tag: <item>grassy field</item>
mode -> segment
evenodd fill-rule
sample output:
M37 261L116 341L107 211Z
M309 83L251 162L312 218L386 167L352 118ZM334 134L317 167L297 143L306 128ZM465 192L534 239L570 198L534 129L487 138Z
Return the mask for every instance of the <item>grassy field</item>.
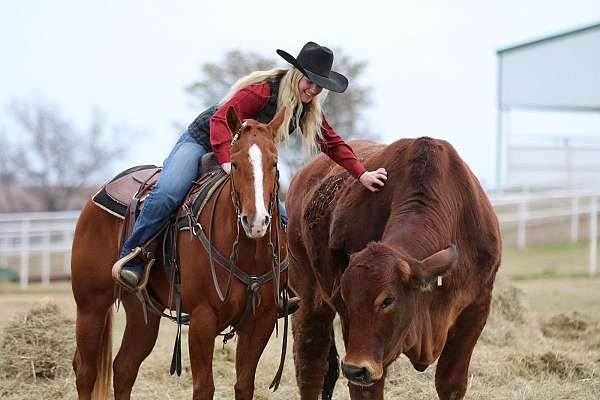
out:
M586 279L585 244L572 245L535 247L522 252L508 250L496 284L493 311L472 358L467 399L600 399L600 279ZM191 376L188 357L184 350L184 374L178 378L169 376L168 372L175 330L173 324L163 320L156 349L142 366L132 397L146 400L191 398ZM55 284L48 288L33 284L28 292L21 292L15 284L2 284L0 288L0 327L5 329L37 303L51 302L57 304L68 318L74 319L75 309L68 284ZM423 373L416 372L402 356L391 366L386 387L386 399L432 399L436 397L433 381L435 365ZM58 379L27 379L17 382L0 376L0 399L49 399L76 398L73 373L68 373ZM278 364L280 340L273 338L261 360L256 381L256 399L299 399L294 380L293 364L289 350L282 385L278 392L272 393L267 388ZM233 341L223 347L221 343L216 343L214 370L217 399L233 399L235 345ZM124 324L124 312L116 313L113 347L116 352ZM341 377L335 392L334 399L347 399L346 382ZM65 337L66 353L63 361L68 369L72 355L72 338ZM187 344L187 331L184 331L184 349ZM343 355L341 342L337 347ZM581 261L579 269L572 269Z
M590 263L589 254L589 241L580 241L576 243L548 244L527 246L525 249L521 250L514 248L505 249L503 253L503 261L501 269L502 274L513 279L531 279L554 278L587 277L589 273L589 267ZM600 276L600 269L597 274Z

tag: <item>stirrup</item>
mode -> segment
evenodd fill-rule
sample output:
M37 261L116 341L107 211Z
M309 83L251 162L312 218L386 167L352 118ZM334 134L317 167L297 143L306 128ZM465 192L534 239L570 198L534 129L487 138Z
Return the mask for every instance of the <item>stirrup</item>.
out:
M142 253L141 247L136 247L132 252L116 261L112 268L112 277L116 282L127 290L131 292L138 292L146 287L149 277L151 267L155 261L155 259L151 259L148 263L145 264L142 276L141 276L137 285L135 286L124 280L121 276L122 269L125 264L133 259Z
M287 315L290 315L294 313L298 310L300 306L301 298L296 296L288 299L287 311ZM281 299L279 299L277 306L277 315L278 319L281 318L285 317L286 313L285 312L283 303Z

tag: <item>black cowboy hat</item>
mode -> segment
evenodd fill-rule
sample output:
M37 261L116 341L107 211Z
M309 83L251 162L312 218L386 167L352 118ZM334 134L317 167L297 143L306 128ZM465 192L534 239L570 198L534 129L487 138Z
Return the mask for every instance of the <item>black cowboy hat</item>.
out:
M278 49L276 53L298 69L314 83L326 89L336 92L341 93L345 91L348 85L348 79L337 72L331 70L333 62L333 52L327 47L321 46L314 42L308 42L303 47L296 58L282 50Z

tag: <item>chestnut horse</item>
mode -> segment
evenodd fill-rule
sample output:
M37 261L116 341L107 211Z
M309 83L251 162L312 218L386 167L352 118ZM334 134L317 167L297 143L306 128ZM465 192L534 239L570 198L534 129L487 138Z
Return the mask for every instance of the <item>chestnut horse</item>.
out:
M205 229L209 227L214 204L214 220L218 222L212 238L213 245L224 257L229 258L234 240L239 239L237 267L250 276L259 276L271 271L273 258L271 243L279 243L279 255L285 256L285 235L282 229L270 229L271 221L279 222L278 207L274 207L270 216L272 190L277 188L277 155L275 135L283 119L283 112L278 113L268 125L247 119L242 125L231 107L227 114L228 126L238 139L231 145L232 175L208 202L198 221ZM111 332L112 306L116 299L115 283L111 276L111 267L118 257L122 221L104 211L89 201L80 215L75 232L72 253L72 287L77 306L76 333L76 350L73 362L79 399L108 399L111 375ZM179 232L177 244L181 283L182 308L191 316L188 337L194 399L212 399L214 394L212 362L215 339L219 333L238 320L244 313L247 297L247 286L237 279L232 280L228 301L222 302L215 289L208 254L199 240L191 237L189 232ZM123 290L122 300L126 313L126 326L120 348L113 362L115 399L129 399L140 365L154 347L159 329L160 316L150 313L146 324L141 305L136 296ZM252 399L254 390L254 381L258 360L273 331L277 317L273 278L258 290L261 300L238 328L235 394L235 399ZM148 289L165 308L175 309L174 301L169 304L169 282L163 269L158 262L151 269ZM227 285L229 273L215 265L217 280L221 288ZM239 215L232 199L232 191L239 199Z

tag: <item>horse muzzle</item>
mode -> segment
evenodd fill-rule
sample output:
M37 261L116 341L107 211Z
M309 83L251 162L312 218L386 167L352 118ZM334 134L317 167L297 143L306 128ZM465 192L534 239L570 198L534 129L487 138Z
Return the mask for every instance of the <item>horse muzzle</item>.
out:
M250 215L242 214L240 221L246 235L250 238L255 239L263 237L267 232L271 222L272 217L268 214L260 219L255 215Z

